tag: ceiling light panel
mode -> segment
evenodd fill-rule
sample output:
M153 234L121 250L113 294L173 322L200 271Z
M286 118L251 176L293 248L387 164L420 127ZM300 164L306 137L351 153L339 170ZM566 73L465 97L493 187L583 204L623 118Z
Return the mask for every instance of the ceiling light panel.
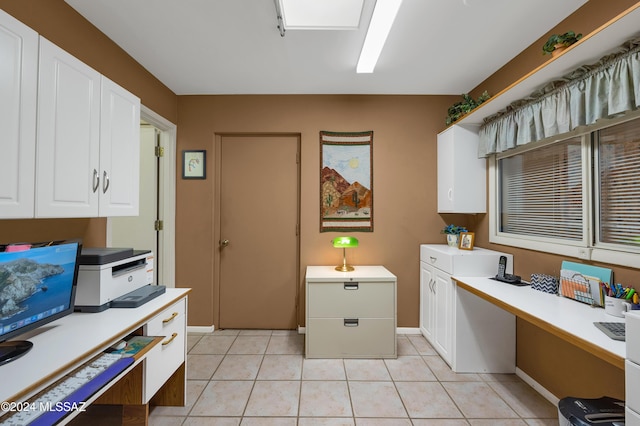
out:
M376 65L399 9L403 0L377 0L357 65L356 70L357 73L372 73Z
M363 8L364 0L278 0L280 5L286 30L311 29L327 29L331 30L348 29L358 29Z

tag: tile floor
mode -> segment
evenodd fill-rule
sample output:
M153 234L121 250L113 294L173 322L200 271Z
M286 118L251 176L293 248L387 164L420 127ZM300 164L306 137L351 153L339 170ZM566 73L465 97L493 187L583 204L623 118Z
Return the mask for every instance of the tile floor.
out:
M423 337L418 335L398 335L398 358L393 360L304 359L304 336L292 331L240 330L218 330L211 334L191 334L188 338L188 399L186 407L151 407L150 425L289 425L312 426L326 425L389 426L393 425L448 426L477 425L481 426L558 425L557 409L514 375L455 374Z

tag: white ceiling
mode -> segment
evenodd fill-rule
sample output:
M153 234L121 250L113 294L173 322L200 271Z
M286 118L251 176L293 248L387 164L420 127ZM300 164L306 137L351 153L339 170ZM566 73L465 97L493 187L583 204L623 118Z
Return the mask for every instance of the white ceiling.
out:
M64 0L103 32L178 95L191 94L458 94L467 93L588 0L404 0L373 74L356 74L355 67L376 0L365 0L359 30L289 30L282 38L277 28L275 3L271 0Z

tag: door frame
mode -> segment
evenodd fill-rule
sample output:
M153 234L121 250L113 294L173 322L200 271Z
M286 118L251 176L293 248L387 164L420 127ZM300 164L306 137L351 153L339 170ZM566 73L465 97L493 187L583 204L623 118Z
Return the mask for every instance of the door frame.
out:
M214 253L212 265L213 289L213 310L214 330L220 325L220 247L219 242L221 238L221 197L222 141L223 137L295 137L297 141L297 173L296 195L297 199L296 208L297 223L296 240L296 289L295 293L296 327L299 328L301 323L301 309L300 296L301 292L300 269L301 205L301 134L290 132L267 132L249 133L245 132L239 133L228 132L224 133L215 133L214 138L214 185L213 208L213 241Z
M157 277L158 283L171 288L175 287L175 233L176 189L176 142L177 126L145 106L141 104L140 118L159 130L161 147L164 147L164 157L163 166L158 170L159 176L158 201L160 217L163 221L163 230L158 233L158 244L162 252L156 257L160 262L154 265L158 272ZM107 246L111 246L111 220L107 217L106 234L106 240Z

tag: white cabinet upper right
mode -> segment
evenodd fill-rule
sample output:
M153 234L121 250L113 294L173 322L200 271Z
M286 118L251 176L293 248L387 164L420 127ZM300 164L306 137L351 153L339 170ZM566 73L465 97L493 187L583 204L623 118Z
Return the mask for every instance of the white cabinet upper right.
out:
M36 217L68 217L133 216L138 215L139 197L139 128L140 100L73 56L41 37L38 91L38 118L36 192Z
M454 124L437 136L437 177L438 199L438 213L486 213L486 160L477 157L479 138L477 132Z

